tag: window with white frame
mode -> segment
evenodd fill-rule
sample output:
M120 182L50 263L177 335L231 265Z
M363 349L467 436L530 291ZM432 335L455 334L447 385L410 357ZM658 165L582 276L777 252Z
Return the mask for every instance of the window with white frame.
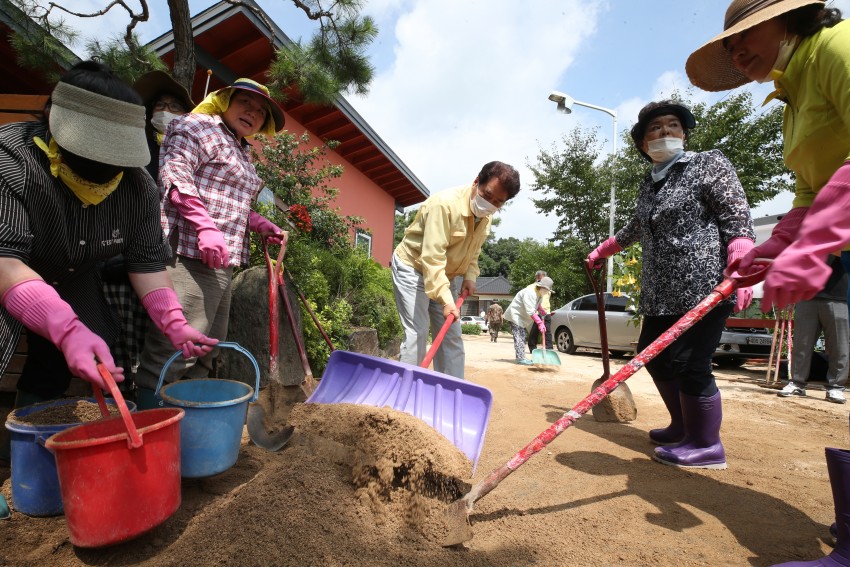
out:
M361 248L365 252L368 257L372 257L372 236L364 231L357 231L355 238L355 247Z

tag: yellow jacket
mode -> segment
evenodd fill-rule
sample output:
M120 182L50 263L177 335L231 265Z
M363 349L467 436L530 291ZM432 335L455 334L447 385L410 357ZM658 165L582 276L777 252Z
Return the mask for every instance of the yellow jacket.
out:
M479 274L478 259L481 248L489 233L492 218L488 217L477 220L470 208L472 184L440 192L430 197L421 205L413 221L406 231L402 241L394 251L399 259L423 275L425 292L428 297L444 306L454 303L450 288L450 280L461 274L465 280L475 281Z

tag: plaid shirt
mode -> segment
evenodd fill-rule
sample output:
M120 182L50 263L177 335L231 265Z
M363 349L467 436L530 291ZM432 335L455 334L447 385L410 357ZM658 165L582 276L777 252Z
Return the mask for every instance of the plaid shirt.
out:
M167 239L174 245L176 239L176 253L184 257L200 259L197 234L193 225L181 216L167 196L173 188L183 194L198 197L204 204L211 219L224 236L230 257L229 266L237 266L247 263L249 258L248 218L251 206L262 187L262 182L250 160L250 154L247 142L240 142L226 126L219 115L187 114L173 119L167 129L160 153L160 188L162 200L162 225Z

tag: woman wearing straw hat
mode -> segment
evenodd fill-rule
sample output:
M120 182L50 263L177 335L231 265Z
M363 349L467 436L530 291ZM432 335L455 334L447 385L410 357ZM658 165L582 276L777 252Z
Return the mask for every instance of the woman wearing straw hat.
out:
M285 235L281 229L251 209L263 185L250 159L250 146L247 139L259 133L271 136L284 127L284 112L271 98L266 87L249 79L239 79L231 85L211 93L191 113L173 118L167 128L161 151L160 185L163 227L175 253L168 267L178 295L183 302L187 320L211 336L223 340L227 336L233 268L247 263L249 256L249 230L270 238L270 242L281 243ZM173 351L168 341L158 329L148 327L137 377L137 403L143 408L157 404L153 394L161 370ZM209 353L197 360L177 361L169 367L168 383L181 378L204 378L210 375L214 353Z
M691 82L704 90L717 91L728 90L753 81L773 81L776 88L767 99L777 98L785 103L783 131L785 164L796 174L796 189L792 210L782 218L767 241L755 248L742 259L740 270L747 270L756 257L774 258L765 280L762 308L781 307L813 297L824 285L831 273L826 256L840 250L844 267L850 267L847 245L850 240L850 104L850 22L841 19L840 10L826 7L824 0L734 0L726 10L723 31L688 57L686 69ZM829 556L812 562L793 562L785 565L850 565L850 452L827 447L826 457L836 512L837 546Z
M762 308L781 307L810 298L822 289L831 272L826 260L828 254L839 251L850 242L850 217L846 213L850 200L850 65L850 22L842 21L839 10L826 8L824 0L734 0L727 10L723 32L693 53L688 59L686 67L689 78L697 87L713 91L728 90L752 81L774 81L776 89L767 99L776 98L786 103L783 130L785 163L796 175L796 189L792 210L781 219L769 240L757 247L743 259L741 269L747 269L755 257L775 258L765 281ZM845 251L843 259L847 267L849 259Z
M28 331L28 356L18 383L17 407L57 397L67 390L72 375L104 387L95 362L100 361L121 382L124 372L115 365L108 345L114 342L118 326L104 298L96 266L97 262L124 253L133 286L154 323L168 336L169 343L188 357L208 353L216 343L187 324L165 268L169 250L163 245L156 186L143 168L150 160L144 133L144 109L137 94L101 63L86 61L76 65L59 80L46 107L47 121L7 124L0 129L0 305L0 374L5 369L14 350L22 324Z
M643 259L639 310L644 317L637 348L641 351L702 300L722 280L725 267L742 256L753 247L754 236L748 203L731 162L718 150L696 153L683 150L689 131L696 125L695 118L687 107L674 100L648 103L640 112L630 133L637 149L653 166L640 186L634 215L627 225L591 252L586 261L599 268L605 259L637 241L642 243ZM655 448L654 459L664 464L686 468L726 469L725 453L720 437L722 414L721 396L712 372L712 356L719 343L726 320L734 308L745 309L752 297L752 290L745 288L719 305L648 364L647 368L670 414L670 426L649 431L650 440L662 446Z

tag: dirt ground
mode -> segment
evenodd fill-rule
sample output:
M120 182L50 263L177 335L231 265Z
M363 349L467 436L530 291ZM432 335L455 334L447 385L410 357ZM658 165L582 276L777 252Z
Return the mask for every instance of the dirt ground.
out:
M819 386L810 386L808 398L780 399L764 382L765 366L754 363L737 370L716 372L724 403L723 439L730 468L720 471L685 471L652 462L647 430L664 425L666 413L645 370L627 380L638 409L637 419L629 424L598 423L588 414L476 503L471 517L474 539L458 549L440 546L445 503L432 496L416 499L396 482L387 484L379 496L355 485L351 467L312 432L299 430L290 445L278 453L265 452L244 439L237 465L216 477L183 481L183 504L163 525L130 542L94 551L70 545L64 517L33 518L14 512L11 520L0 522L0 565L278 566L384 566L665 565L767 565L797 559L813 559L828 553L828 527L834 518L823 447L848 447L848 407L827 403ZM481 458L472 484L500 466L589 392L591 382L602 374L599 354L560 355L563 364L555 373L514 365L511 338L503 335L495 345L484 335L466 338L466 378L492 389L495 398ZM9 468L0 468L3 495L10 497ZM137 502L125 502L127 513L134 513ZM615 368L626 361L614 359Z

